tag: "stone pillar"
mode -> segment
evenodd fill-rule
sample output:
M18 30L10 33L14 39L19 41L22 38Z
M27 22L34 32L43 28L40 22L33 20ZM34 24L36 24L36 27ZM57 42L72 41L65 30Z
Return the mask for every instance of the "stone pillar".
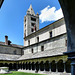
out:
M51 73L51 62L49 62L50 67L49 71L50 70Z
M55 62L56 66L56 72L58 72L57 62Z
M36 63L34 63L34 70L36 70Z
M26 62L24 65L26 71Z
M59 2L63 11L64 16L66 25L67 33L67 37L68 41L67 46L67 52L63 54L69 55L68 56L68 59L72 60L71 61L71 75L75 75L75 0L59 0Z
M43 63L44 71L46 71L46 68L45 63Z
M70 75L75 75L75 63L71 63L71 72L72 74Z
M12 70L14 70L14 63L12 63Z
M40 62L39 65L39 71L41 71L40 68Z
M63 62L64 66L64 73L66 73L66 70L65 61Z
M18 64L16 64L16 70L18 70Z

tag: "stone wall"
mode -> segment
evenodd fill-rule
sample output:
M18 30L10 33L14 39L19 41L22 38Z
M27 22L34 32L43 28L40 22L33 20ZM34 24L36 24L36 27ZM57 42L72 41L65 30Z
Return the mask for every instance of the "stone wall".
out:
M52 32L52 37L55 37L62 34L66 33L66 29L65 25L64 18L63 18L58 21L50 25L45 27L45 28L40 29L40 30L32 34L25 38L25 46L28 46L28 40L30 40L30 45L37 43L37 37L39 37L39 42L46 40L50 38L50 32Z
M57 37L49 38L49 39L43 41L26 47L23 49L24 50L24 54L27 54L27 53L32 53L32 51L31 50L33 49L33 53L41 52L41 46L44 46L44 51L46 51L46 50L54 50L55 53L56 53L56 48L58 50L60 49L61 50L61 49L66 47L66 39L67 39L66 34L63 34L55 37ZM63 50L63 52L66 52L66 50ZM60 51L61 53L62 51ZM58 52L59 52L59 51ZM59 53L58 54L59 54Z
M3 46L5 45L1 46L0 47L0 53L3 54L12 54L17 55L21 55L21 49L16 47L6 46L7 45Z

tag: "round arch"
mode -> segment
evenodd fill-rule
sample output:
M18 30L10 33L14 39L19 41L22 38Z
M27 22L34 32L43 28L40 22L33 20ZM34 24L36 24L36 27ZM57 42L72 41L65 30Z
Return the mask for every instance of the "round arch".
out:
M56 72L56 64L54 59L51 63L51 70L52 72Z
M38 61L35 63L35 68L38 73L39 67L40 69L39 65L40 65Z
M27 63L29 64L29 70L31 70L31 62Z
M44 71L44 62L42 60L40 63L40 70L43 71Z
M45 64L45 71L49 71L50 67L50 65L49 61L46 61Z
M71 61L69 60L68 59L65 63L66 71L67 73L71 73Z
M59 72L64 72L64 65L63 60L59 60L57 64L58 73Z
M35 63L34 62L30 63L32 64L32 70L35 70Z

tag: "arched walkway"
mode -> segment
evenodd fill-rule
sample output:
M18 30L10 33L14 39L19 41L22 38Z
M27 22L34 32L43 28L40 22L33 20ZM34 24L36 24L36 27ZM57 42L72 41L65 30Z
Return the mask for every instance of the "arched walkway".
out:
M40 70L43 71L44 71L44 63L45 62L41 61L40 66Z
M51 70L52 72L56 72L56 64L54 60L51 62Z
M3 67L3 63L0 63L0 67Z
M67 60L65 64L66 68L66 72L69 73L71 73L71 61L69 60Z
M36 63L32 62L32 70L35 70L35 64Z
M64 72L64 67L63 60L59 60L57 64L58 73L59 72Z
M14 70L18 69L16 67L16 63L14 63L13 66Z
M31 66L31 62L29 62L29 69L30 71L32 67Z
M11 62L9 65L9 70L12 70L13 69L12 64Z
M50 67L49 61L46 61L45 64L45 71L49 71Z
M39 70L39 62L36 62L35 65L37 73Z
M26 70L30 69L28 67L28 63L26 61Z
M25 68L25 63L23 63L22 65L23 71Z

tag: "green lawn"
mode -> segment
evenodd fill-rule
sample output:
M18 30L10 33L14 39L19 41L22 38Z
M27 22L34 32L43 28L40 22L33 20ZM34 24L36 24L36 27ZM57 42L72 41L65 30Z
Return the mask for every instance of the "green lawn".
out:
M1 75L46 75L44 74L40 74L30 73L18 72L15 71L9 74L0 74Z

